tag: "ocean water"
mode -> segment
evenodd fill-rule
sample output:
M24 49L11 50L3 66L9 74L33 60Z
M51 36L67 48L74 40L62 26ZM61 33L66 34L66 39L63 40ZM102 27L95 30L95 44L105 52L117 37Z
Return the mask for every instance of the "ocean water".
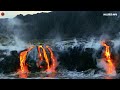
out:
M49 73L43 72L29 73L28 77L26 78L20 78L18 74L16 72L9 74L0 74L0 79L119 79L120 77L120 75L118 74L115 76L107 75L106 73L102 72L100 72L96 74L95 73L94 74L95 70L82 71L80 72L74 71L62 70L64 71L59 71L55 73Z

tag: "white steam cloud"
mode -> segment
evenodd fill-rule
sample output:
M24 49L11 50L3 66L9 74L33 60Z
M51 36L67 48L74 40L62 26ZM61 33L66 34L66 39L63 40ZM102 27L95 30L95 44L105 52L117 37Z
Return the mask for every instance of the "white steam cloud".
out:
M4 46L2 42L0 45L0 50L5 50L9 51L9 52L13 50L17 50L18 52L25 49L27 46L27 45L24 41L19 38L23 36L21 35L24 35L23 31L25 30L22 30L22 22L18 19L8 19L6 25L7 32L2 34L4 35L3 36L7 37L8 40L4 40L5 45Z
M98 50L99 49L101 45L100 46L100 41L98 39L97 41L95 37L90 38L87 42L87 44L86 42L84 48L95 48L93 49Z
M97 64L97 68L98 67L102 69L106 71L104 72L107 72L109 67L110 67L108 62L107 64L104 59L99 59ZM116 72L115 68L111 68L112 70L111 74L108 75L112 76L116 76Z

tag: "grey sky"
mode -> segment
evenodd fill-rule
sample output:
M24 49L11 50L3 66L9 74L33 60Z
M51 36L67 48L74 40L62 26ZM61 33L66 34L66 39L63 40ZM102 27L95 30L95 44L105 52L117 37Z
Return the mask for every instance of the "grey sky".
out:
M52 11L1 11L0 12L0 18L13 18L17 15L21 14L25 15L30 14L34 14L43 12L48 13ZM1 16L1 13L4 12L6 14L3 16Z

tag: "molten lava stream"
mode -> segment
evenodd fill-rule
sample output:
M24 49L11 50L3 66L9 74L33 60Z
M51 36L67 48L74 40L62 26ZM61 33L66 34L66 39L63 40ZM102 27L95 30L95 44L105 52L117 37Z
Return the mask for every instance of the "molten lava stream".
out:
M39 65L40 62L43 61L43 57L41 51L40 52L40 47L38 47L38 57L39 59L37 63L37 67L41 68L42 66Z
M49 50L51 56L52 64L50 67L51 68L46 70L46 71L53 72L57 72L55 70L57 66L57 60L53 53L51 48L48 46L45 47Z
M105 51L103 52L106 60L107 60L108 64L106 71L107 74L112 75L116 75L116 72L114 64L112 62L110 50L110 46L108 46L105 42L101 42L102 46L106 47L105 48Z
M46 52L42 45L38 46L39 50L40 48L43 50L43 54L46 62L47 64L47 69L50 69L50 66L48 57Z
M33 49L35 47L31 47L26 50L21 52L20 55L20 68L18 72L19 73L19 77L22 78L27 78L29 71L27 66L25 62L26 62L27 55L29 51Z
M41 54L40 49L41 48L43 52L43 55L47 64L47 69L44 71L48 72L52 73L53 72L57 72L55 70L57 66L57 62L56 58L53 53L51 48L48 46L46 46L46 47L50 53L50 57L52 61L52 64L50 66L50 62L45 49L41 44L39 47L38 45L38 56L40 60L40 62L43 58Z

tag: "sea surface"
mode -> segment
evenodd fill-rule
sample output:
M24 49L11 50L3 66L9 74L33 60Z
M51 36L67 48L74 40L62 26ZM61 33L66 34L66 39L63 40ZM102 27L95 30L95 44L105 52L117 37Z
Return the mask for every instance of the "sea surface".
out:
M103 72L98 72L100 73L95 74L95 70L81 71L82 72L72 71L64 70L62 71L58 71L54 73L43 72L29 73L27 77L28 78L25 78L19 77L18 73L15 72L10 74L0 74L0 79L119 79L120 78L120 74L114 75L116 76L108 75L107 74Z

